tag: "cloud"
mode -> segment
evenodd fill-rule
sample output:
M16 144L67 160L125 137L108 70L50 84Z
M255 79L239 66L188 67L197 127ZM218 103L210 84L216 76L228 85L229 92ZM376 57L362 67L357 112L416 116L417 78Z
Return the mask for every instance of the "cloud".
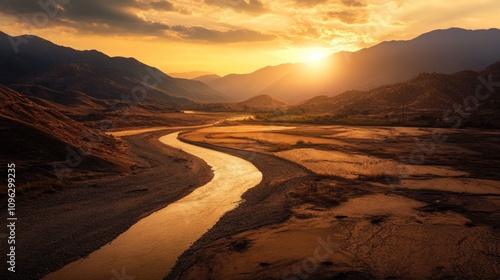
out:
M149 21L137 15L137 11L145 11L153 9L163 11L172 11L176 9L170 1L154 1L146 2L135 0L109 0L105 1L95 0L53 0L49 1L13 0L2 0L0 3L0 12L6 14L15 16L33 27L46 27L56 26L71 27L83 32L100 33L105 34L110 33L131 34L138 33L146 35L160 35L165 31L169 29L168 25L158 22ZM38 24L42 20L46 21L45 26Z
M200 41L214 43L225 43L248 42L267 41L275 39L275 35L269 35L256 31L246 29L242 29L222 31L213 30L198 26L191 27L181 26L174 26L170 29L178 33L177 34L181 37L188 40Z
M203 0L208 5L219 6L227 9L231 9L237 12L241 12L249 14L254 14L258 15L263 14L269 12L259 0Z
M171 2L167 1L153 1L146 4L148 6L152 9L159 11L174 11L175 9L174 5Z
M300 5L307 6L315 6L321 4L327 3L329 1L327 0L292 0L296 3Z
M334 19L336 19L346 24L353 24L366 23L368 19L368 15L364 12L351 10L352 11L343 10L341 11L331 11L326 13L325 20Z
M354 7L364 7L367 5L359 1L355 0L341 0L341 3L345 5L345 6Z
M284 39L291 45L296 47L305 48L321 48L332 47L328 43L323 40L318 39L314 38L310 38L299 36L283 36Z

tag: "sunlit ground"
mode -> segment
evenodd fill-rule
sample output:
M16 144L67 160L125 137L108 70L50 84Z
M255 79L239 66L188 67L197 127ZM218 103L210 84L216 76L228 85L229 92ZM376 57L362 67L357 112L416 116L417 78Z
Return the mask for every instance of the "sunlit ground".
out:
M203 129L182 136L191 140L239 149L253 150L274 155L298 163L322 177L298 182L287 187L287 201L291 206L292 216L282 223L241 232L230 237L219 239L198 250L193 258L197 260L185 273L186 278L209 277L216 279L247 279L246 275L261 279L298 279L300 275L316 279L324 279L341 275L355 279L383 279L387 277L397 279L445 279L458 276L477 279L479 275L494 275L500 268L495 251L499 244L499 235L490 228L497 223L500 187L496 166L500 163L500 157L493 152L500 149L499 132L484 132L470 129L453 130L422 128L315 126L303 126L277 131L255 131L255 125L248 129L243 126L230 126ZM433 132L448 136L446 142L432 143ZM232 243L246 244L243 250L233 250ZM271 188L284 188L280 183Z

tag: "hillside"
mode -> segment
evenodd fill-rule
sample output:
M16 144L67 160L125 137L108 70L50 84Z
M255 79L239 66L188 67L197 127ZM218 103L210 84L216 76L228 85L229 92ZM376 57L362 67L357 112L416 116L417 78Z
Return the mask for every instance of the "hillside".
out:
M189 71L191 72L173 73L166 73L170 76L175 78L188 79L194 79L201 76L214 75L216 75L212 73L203 71Z
M237 101L243 101L247 99L258 95L261 91L286 75L296 70L300 66L296 64L284 64L277 66L269 66L248 74L231 74L212 81L208 83L209 86L221 92ZM274 96L272 92L268 95Z
M9 86L17 86L17 89L24 93L20 86L41 86L52 91L63 93L76 92L104 101L119 100L132 100L132 89L142 89L135 92L135 100L163 108L173 108L192 105L197 101L206 102L217 102L229 100L226 96L198 81L172 78L155 68L146 65L133 58L111 57L95 50L85 51L80 51L65 47L59 46L41 38L28 35L13 37L0 32L0 83ZM11 45L10 40L22 42L17 46L18 52Z
M277 110L283 110L289 108L289 104L285 102L275 98L268 95L259 95L246 100L241 102L219 103L202 104L196 109L203 111L223 112L228 111L251 112L267 112Z
M277 118L300 121L343 123L349 123L349 120L358 120L362 123L397 124L444 125L451 120L456 120L459 116L465 124L477 125L500 126L500 98L496 94L491 94L483 87L478 96L488 96L479 100L476 96L476 89L483 84L477 78L484 77L487 81L490 74L493 82L500 80L500 62L490 66L480 72L470 71L463 71L452 74L422 73L405 82L382 86L366 91L348 91L336 96L317 96L292 107L285 117L274 116L269 118L277 121ZM465 110L466 106L470 107L475 105L478 101L478 110ZM460 106L458 110L454 108Z
M258 95L260 96L253 97L247 100L242 102L236 103L236 107L260 110L268 110L281 109L289 107L289 105L285 102L267 95Z
M263 68L251 74L237 75L229 75L208 84L228 96L242 100L246 98L260 94L267 94L290 103L296 103L320 95L335 95L350 90L367 90L381 85L402 82L424 72L435 72L449 74L466 70L480 71L489 65L500 60L500 30L496 29L482 30L467 30L456 28L444 30L436 30L406 41L389 41L355 52L342 52L331 55L319 63L284 65Z
M0 141L0 157L2 162L15 162L19 171L23 175L19 191L28 190L31 186L27 182L45 182L48 186L53 181L61 179L66 180L76 177L100 174L126 172L130 171L130 163L120 151L120 145L114 138L100 133L96 130L87 127L59 113L36 104L20 94L0 84L0 127L2 134Z
M191 80L194 80L199 81L204 83L207 84L213 81L221 78L221 76L214 74L207 74L209 75L204 75L196 77Z

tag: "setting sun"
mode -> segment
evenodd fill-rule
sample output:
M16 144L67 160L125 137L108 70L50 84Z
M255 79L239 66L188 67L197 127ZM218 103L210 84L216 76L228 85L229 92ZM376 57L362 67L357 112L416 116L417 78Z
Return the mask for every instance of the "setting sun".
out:
M0 0L0 162L3 167L3 184L0 189L3 253L0 279L66 280L135 279L159 280L252 279L499 279L500 266L500 94L500 5L500 1L320 0Z
M325 49L311 49L307 51L307 61L310 62L316 62L322 59L331 54L331 53L329 50Z

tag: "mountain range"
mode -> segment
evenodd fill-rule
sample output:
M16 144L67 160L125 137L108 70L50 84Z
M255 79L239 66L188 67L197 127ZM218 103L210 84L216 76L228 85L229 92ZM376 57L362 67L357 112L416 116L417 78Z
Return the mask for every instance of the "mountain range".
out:
M235 74L219 77L211 74L191 79L174 78L133 58L111 57L95 50L81 51L57 45L41 38L28 35L13 37L0 32L0 119L2 134L0 141L2 158L18 158L23 170L30 170L31 177L56 179L50 163L65 164L65 160L84 146L85 162L74 168L76 175L96 172L130 172L130 162L122 156L120 142L95 128L100 121L111 121L115 127L128 127L172 125L171 121L180 119L189 126L189 119L178 118L179 109L219 111L242 111L263 114L268 111L272 120L283 121L297 120L308 122L332 123L348 119L378 120L380 124L408 124L414 121L424 125L443 125L444 113L451 110L450 116L479 125L499 127L500 103L497 92L477 101L478 109L472 112L459 112L473 101L478 87L494 90L484 84L491 80L497 86L500 76L500 30L494 29L473 31L453 28L426 33L412 40L384 42L373 47L350 53L346 52L336 53L317 63L297 63L266 67L249 74ZM466 118L461 115L472 114Z
M190 79L194 79L203 76L212 75L216 75L212 73L204 71L192 71L188 72L170 73L166 73L170 76L175 78Z
M0 33L0 83L10 87L14 87L21 92L26 92L35 98L39 97L55 102L64 99L77 99L81 101L79 106L87 106L91 109L96 108L108 108L113 101L126 101L133 98L133 94L140 96L136 101L140 101L144 106L153 106L164 109L174 108L202 102L212 102L231 101L228 97L198 81L172 78L159 70L144 64L133 58L111 57L95 50L80 51L58 45L38 37L26 35L16 37L12 37L4 33ZM12 42L18 42L13 48ZM59 104L65 106L68 104Z
M291 106L289 104L281 100L272 97L268 95L259 95L240 102L211 103L201 104L195 109L201 111L232 112L236 111L239 112L257 112L279 110L284 110L289 108Z
M500 127L500 97L498 93L500 86L500 61L480 71L462 71L452 74L430 73L421 73L406 81L393 84L384 85L367 91L351 90L335 96L317 96L290 107L284 111L279 111L268 114L265 118L269 121L276 121L348 124L346 123L392 125L397 124L401 125L440 126L449 127L459 124L460 126L469 125L487 127Z
M235 100L244 100L257 95L266 94L290 103L296 103L320 95L336 95L348 90L368 90L378 86L405 81L423 72L433 72L449 74L465 70L479 71L491 64L500 60L500 29L476 30L468 30L456 28L443 30L437 30L423 34L411 40L383 42L377 45L354 52L339 52L328 57L319 63L308 63L286 64L264 68L248 74L232 74L206 83L210 86Z

